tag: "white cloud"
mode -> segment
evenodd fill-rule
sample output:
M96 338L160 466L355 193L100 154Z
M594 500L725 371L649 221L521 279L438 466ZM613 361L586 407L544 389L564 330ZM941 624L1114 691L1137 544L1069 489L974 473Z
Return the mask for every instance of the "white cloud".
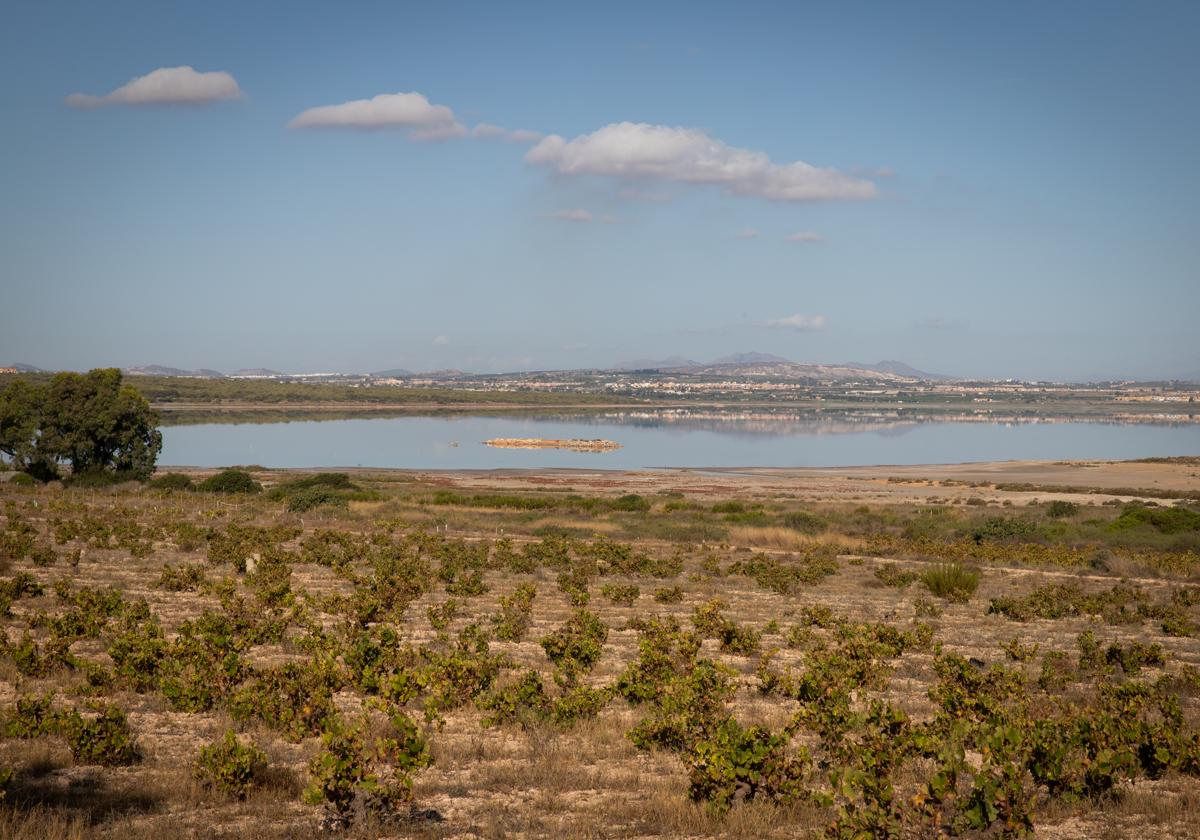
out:
M593 215L585 209L581 208L572 208L560 210L547 214L547 218L552 218L569 221L578 222L590 222L594 220Z
M478 123L471 129L471 136L475 138L484 139L490 139L507 136L508 130L500 126L487 123Z
M826 241L826 238L821 234L811 231L799 231L791 234L787 237L788 241L802 243L818 243Z
M801 161L785 164L774 164L765 153L730 146L700 130L641 123L613 123L569 141L557 134L544 138L526 154L525 160L532 164L545 166L562 175L594 175L716 185L733 194L782 201L803 201L833 199L866 199L876 196L875 184L828 168L819 168Z
M824 330L827 325L827 318L823 315L810 315L796 314L780 318L767 320L764 325L771 328L786 329L808 332Z
M511 131L501 126L487 123L478 123L471 130L471 136L478 139L500 139L512 143L529 143L540 139L543 135L538 132L520 129Z
M517 129L509 132L505 139L510 142L515 143L529 143L539 141L544 135L540 132L523 129Z
M242 98L242 92L233 76L224 71L198 72L188 65L170 68L159 68L139 77L103 96L75 93L66 98L66 104L75 108L90 109L114 105L201 105L221 100Z
M439 335L433 338L433 344L439 346L444 346L449 344L450 340L448 336L444 335Z
M749 239L753 239L761 237L761 233L759 230L751 228L746 228L735 234L736 238L745 240Z
M431 104L424 95L416 92L377 95L371 99L354 100L335 105L319 106L305 110L290 121L287 126L294 129L313 128L339 128L355 130L370 130L393 129L406 131L413 140L434 141L463 137L468 132L448 106Z

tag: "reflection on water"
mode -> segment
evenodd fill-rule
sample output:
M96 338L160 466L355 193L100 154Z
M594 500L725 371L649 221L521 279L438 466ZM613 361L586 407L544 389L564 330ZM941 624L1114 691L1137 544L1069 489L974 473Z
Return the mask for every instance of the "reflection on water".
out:
M276 467L358 466L457 469L539 467L639 468L643 467L804 466L945 463L988 460L1041 459L1110 459L1200 454L1200 423L1186 415L1078 418L972 413L950 415L904 410L807 411L668 409L562 414L412 416L261 424L208 424L164 427L163 464L210 466L249 462ZM493 437L604 438L623 444L619 451L602 453L553 450L502 450L481 445Z

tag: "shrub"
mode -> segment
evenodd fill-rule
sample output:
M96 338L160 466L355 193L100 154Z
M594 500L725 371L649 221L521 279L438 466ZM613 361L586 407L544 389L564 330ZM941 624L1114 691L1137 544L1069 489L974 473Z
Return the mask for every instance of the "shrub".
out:
M298 490L288 497L287 510L291 512L306 512L320 506L328 505L343 506L348 505L348 499L334 490L319 485Z
M201 748L194 766L194 776L201 783L238 799L244 799L255 781L267 767L266 755L252 744L242 745L232 730L228 730L223 738Z
M1133 505L1126 508L1119 517L1110 524L1111 530L1123 530L1143 526L1150 527L1164 534L1174 534L1183 532L1200 530L1200 513L1181 506L1169 507L1147 507L1139 505Z
M604 584L601 588L601 594L611 602L617 605L632 606L638 597L640 591L638 587L633 585Z
M535 584L527 583L518 586L512 595L500 597L500 614L493 618L496 638L508 641L520 641L525 637L532 619L532 604L537 592Z
M968 568L958 563L936 564L921 575L922 581L932 594L949 601L961 603L967 602L974 593L980 580L980 574L978 570Z
M579 609L558 629L542 638L541 645L551 661L569 675L579 670L589 671L602 654L602 648L608 636L608 627L594 614L584 609Z
M796 511L784 515L784 524L788 527L801 533L812 535L818 534L829 528L826 520L816 515L806 511Z
M656 589L653 596L656 603L666 604L681 603L683 599L683 591L681 587L676 586L666 587Z
M87 719L74 710L67 714L63 722L63 730L73 757L76 762L84 764L96 764L104 766L124 766L133 764L140 760L125 713L116 705L109 705L101 709L97 717Z
M176 568L169 564L164 564L157 587L172 592L195 591L203 585L206 579L203 566L196 564L184 564Z
M1068 518L1077 514L1079 510L1079 505L1075 503L1063 500L1054 500L1049 503L1046 509L1047 516L1054 519Z
M258 493L262 491L262 486L246 471L234 468L229 468L206 479L197 485L197 489L204 492L231 494L244 493Z
M921 576L915 572L903 570L895 563L886 563L875 569L874 576L884 585L897 588L905 588Z
M721 723L711 737L697 742L689 758L689 794L693 800L706 801L719 811L727 810L736 796L747 800L762 796L784 802L797 799L805 793L805 779L808 754L802 749L794 753L790 748L788 734L776 734L760 726L744 728L730 717Z
M627 494L617 498L610 503L611 508L616 511L639 512L648 511L651 506L650 502L638 494Z
M166 491L190 491L195 489L195 485L190 476L180 473L172 472L156 477L150 482L150 486L154 489Z

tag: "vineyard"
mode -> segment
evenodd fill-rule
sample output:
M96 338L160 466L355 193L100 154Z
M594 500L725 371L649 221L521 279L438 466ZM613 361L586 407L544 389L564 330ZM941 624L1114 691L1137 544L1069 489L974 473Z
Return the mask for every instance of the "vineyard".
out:
M1200 518L1194 501L995 503L861 505L749 490L735 496L617 487L585 493L558 484L494 492L445 475L320 473L296 475L249 468L95 487L0 482L0 837L311 837L316 831L355 837L568 837L685 836L873 838L976 837L1196 837L1200 832Z

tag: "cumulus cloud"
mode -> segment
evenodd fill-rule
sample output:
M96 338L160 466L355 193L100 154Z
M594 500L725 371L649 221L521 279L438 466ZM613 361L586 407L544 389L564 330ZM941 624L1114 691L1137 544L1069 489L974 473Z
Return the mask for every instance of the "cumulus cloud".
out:
M475 138L484 139L500 138L508 134L508 130L500 126L487 123L478 123L471 129L471 136Z
M156 69L145 75L136 78L107 94L99 96L75 92L66 98L66 104L74 108L89 109L117 105L201 105L221 100L242 98L242 92L233 76L224 71L200 72L189 66Z
M732 194L781 201L807 201L833 199L868 199L877 195L874 183L828 168L816 167L801 161L785 164L773 163L765 153L731 146L701 130L640 123L614 123L568 141L558 134L545 137L525 155L526 162L546 167L561 175L594 175L720 186Z
M510 130L501 126L488 123L479 123L472 127L470 134L475 139L498 139L512 143L529 143L539 139L543 136L538 132L523 130Z
M818 243L826 241L826 238L821 234L811 231L799 231L791 234L787 237L788 241L802 243Z
M812 315L796 314L780 318L767 320L765 326L778 329L788 329L805 332L822 331L827 325L827 318L823 315Z
M434 141L463 137L467 132L466 127L457 119L450 107L432 104L422 93L381 94L369 99L354 100L335 105L319 106L305 110L290 121L287 127L295 129L322 128L335 128L366 131L391 129L405 131L413 140Z
M514 143L526 143L535 142L541 139L544 135L540 132L524 129L517 129L509 132L505 139Z
M753 239L761 237L761 233L759 230L751 228L746 228L735 234L737 239Z

